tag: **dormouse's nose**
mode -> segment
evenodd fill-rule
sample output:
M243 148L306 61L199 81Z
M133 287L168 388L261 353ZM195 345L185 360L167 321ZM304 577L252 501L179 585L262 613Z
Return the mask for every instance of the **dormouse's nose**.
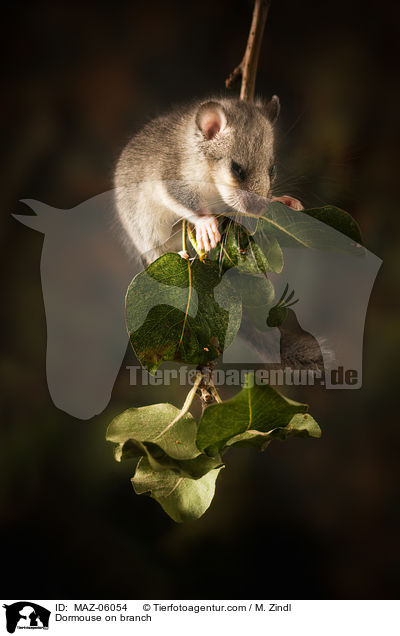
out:
M243 190L241 193L241 197L244 208L247 214L253 214L259 216L263 214L270 200L266 197L260 196L257 194Z

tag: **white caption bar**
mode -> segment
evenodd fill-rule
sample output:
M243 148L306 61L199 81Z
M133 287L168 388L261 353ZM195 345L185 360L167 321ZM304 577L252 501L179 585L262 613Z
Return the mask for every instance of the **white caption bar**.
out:
M0 601L0 633L13 633L20 636L36 632L35 636L57 634L61 636L127 634L142 634L148 636L157 636L161 633L186 636L204 636L205 630L226 633L231 628L236 635L242 633L247 636L249 629L256 634L266 634L276 636L331 636L361 634L365 636L373 635L398 636L400 632L399 619L400 601L373 600L339 601L317 600L201 600L139 600L94 601L70 600L40 600L28 601L12 600Z

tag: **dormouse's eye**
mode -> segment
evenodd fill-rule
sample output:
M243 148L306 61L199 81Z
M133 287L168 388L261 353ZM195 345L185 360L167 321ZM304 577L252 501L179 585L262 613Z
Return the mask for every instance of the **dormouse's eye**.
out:
M236 162L232 160L231 165L231 170L236 179L240 181L244 181L246 177L246 173L244 169L241 165Z
M269 174L270 181L271 181L275 178L276 174L276 165L274 164L273 163L270 167L268 172Z

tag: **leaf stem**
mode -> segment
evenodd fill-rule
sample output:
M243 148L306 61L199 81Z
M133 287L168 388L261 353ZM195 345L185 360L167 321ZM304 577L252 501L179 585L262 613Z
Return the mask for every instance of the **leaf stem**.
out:
M182 408L177 415L159 435L153 439L153 443L154 442L167 432L175 423L185 416L188 411L195 396L197 390L203 378L202 377L201 373L198 373L192 388L189 392L186 398Z
M188 411L195 396L198 388L202 380L202 375L200 372L196 374L196 378L194 383L186 398L183 406L179 414L175 420L179 419L185 415Z
M184 253L187 252L186 245L186 239L187 225L187 221L188 220L184 219L182 221L182 250Z
M188 274L188 296L187 305L184 318L181 334L178 346L177 350L180 347L184 336L187 319L191 300L192 288L191 265L189 260L187 260Z
M221 403L223 402L213 382L211 381L210 387L210 391L216 401L216 402Z
M202 374L198 373L195 380L194 384L192 388L189 392L186 398L182 408L173 420L169 423L167 427L160 432L152 441L154 442L164 435L175 423L185 416L189 409L193 400L197 390L202 380Z

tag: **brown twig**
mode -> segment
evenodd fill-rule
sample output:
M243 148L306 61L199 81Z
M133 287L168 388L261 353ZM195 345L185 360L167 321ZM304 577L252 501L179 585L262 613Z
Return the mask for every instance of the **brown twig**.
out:
M259 55L264 29L271 1L272 0L255 0L255 3L251 25L245 53L241 62L234 70L225 82L226 88L230 89L235 85L240 76L242 77L240 99L250 102L254 101L255 85Z

